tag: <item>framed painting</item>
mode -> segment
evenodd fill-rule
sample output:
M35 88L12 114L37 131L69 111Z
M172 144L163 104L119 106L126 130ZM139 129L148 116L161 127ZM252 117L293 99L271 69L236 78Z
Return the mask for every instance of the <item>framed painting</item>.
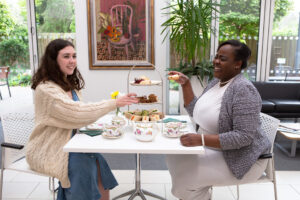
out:
M89 61L90 69L128 69L134 66L138 69L153 69L154 59L154 0L87 0L88 18L89 53Z

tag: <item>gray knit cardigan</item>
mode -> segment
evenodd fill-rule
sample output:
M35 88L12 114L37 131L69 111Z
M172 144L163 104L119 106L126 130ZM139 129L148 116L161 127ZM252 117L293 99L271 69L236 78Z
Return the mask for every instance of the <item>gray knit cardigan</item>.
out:
M222 98L221 107L219 117L219 135L221 147L226 163L236 178L240 179L248 172L251 167L257 160L260 155L269 152L271 145L266 135L262 130L260 126L260 118L259 118L261 107L261 97L252 83L241 74L239 74L234 79L225 92ZM193 115L193 111L198 98L194 97L193 101L185 107L191 117ZM219 82L219 79L214 78L205 89L202 95Z

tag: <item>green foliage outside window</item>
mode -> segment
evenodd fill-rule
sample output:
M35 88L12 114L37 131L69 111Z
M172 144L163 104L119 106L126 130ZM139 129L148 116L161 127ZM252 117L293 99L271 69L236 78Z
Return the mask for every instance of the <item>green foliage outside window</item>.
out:
M7 37L13 29L14 25L15 25L14 21L11 16L8 10L8 7L4 0L0 0L0 41L1 41L3 37Z
M260 0L221 0L220 23L220 34L228 36L229 38L233 36L237 36L241 37L246 36L258 36L259 26L260 8ZM293 4L291 0L276 0L275 3L274 19L273 25L276 29L277 24L288 12L292 8Z
M31 84L31 80L32 76L30 74L26 73L19 73L18 75L14 76L9 76L9 82L10 86L29 86Z
M36 6L36 18L38 19L39 31L42 32L63 33L66 33L75 32L75 13L73 4L74 0L39 0L37 5Z

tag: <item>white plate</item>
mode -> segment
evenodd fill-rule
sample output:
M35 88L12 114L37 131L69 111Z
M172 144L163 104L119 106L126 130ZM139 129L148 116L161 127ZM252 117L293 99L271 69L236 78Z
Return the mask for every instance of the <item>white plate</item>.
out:
M161 83L161 81L157 80L151 80L151 84L137 84L133 81L129 83L132 85L137 86L145 86L156 85L160 85Z
M150 103L137 103L140 104L162 104L162 102L152 102Z
M88 129L91 130L102 130L104 127L102 123L94 123L92 124L91 124L85 127Z

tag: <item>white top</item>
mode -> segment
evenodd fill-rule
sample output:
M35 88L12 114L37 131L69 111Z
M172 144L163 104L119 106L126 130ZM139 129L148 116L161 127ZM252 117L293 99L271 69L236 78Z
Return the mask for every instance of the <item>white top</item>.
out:
M221 87L219 83L210 89L199 98L195 105L193 113L193 118L194 120L200 127L201 132L208 134L217 134L219 131L218 123L219 119L219 115L221 106L222 98L226 90L231 83L233 79L231 79L225 86Z
M203 154L205 149L201 146L191 147L186 147L181 144L179 138L169 138L161 134L163 133L158 133L154 140L150 142L142 142L137 140L134 135L133 130L127 127L127 131L118 139L109 139L105 138L101 135L92 137L85 134L77 134L71 138L71 140L64 146L63 151L68 152L89 152L112 153L134 153L157 154ZM175 116L166 116L166 118L175 118L188 121L187 127L182 130L186 133L195 133L195 130L190 120L189 116ZM106 123L111 121L113 115L107 115L99 119L99 122L104 122Z

